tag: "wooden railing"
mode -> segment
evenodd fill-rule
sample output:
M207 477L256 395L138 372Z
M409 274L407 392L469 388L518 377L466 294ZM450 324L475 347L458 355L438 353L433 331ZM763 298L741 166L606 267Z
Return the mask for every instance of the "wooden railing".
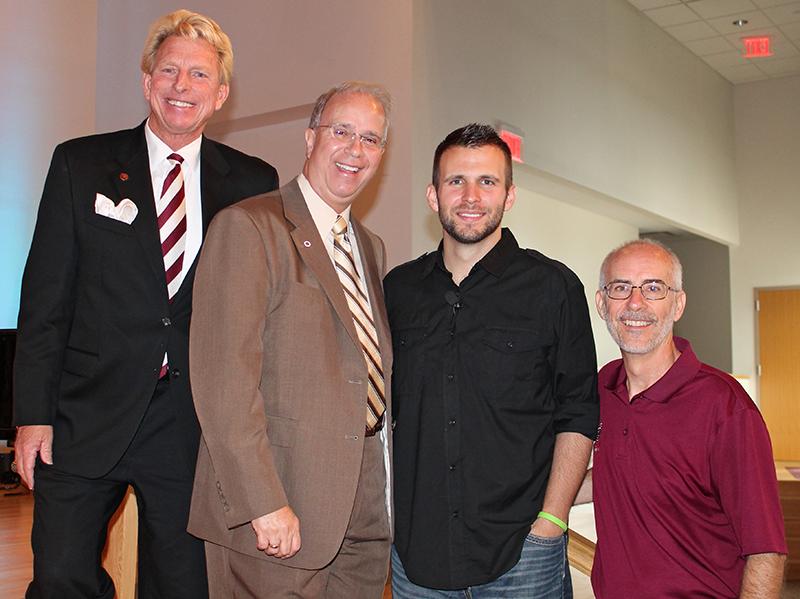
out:
M109 573L114 583L116 590L116 599L135 599L136 593L137 550L138 536L138 511L134 491L129 487L124 500L110 522L107 542L103 555L103 566Z
M595 552L595 543L570 528L568 532L569 537L568 552L569 564L585 575L590 576Z

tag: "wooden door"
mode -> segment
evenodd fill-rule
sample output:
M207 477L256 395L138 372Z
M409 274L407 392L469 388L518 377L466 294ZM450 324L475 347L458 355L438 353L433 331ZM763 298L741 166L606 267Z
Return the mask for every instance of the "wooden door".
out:
M757 289L758 343L760 373L759 380L759 398L761 409L772 439L774 458L778 460L800 460L800 289Z

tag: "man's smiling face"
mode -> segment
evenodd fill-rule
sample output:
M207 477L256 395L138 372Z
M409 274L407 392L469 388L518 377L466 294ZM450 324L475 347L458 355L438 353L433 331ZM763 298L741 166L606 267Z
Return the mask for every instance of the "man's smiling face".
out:
M325 125L314 129L306 129L306 162L302 171L315 192L339 214L349 206L374 175L381 161L384 150L382 146L366 146L359 137L368 135L383 139L385 126L385 115L380 102L369 94L357 92L343 92L330 98L320 117L320 125ZM341 125L356 133L354 139L338 140L332 135L330 125Z
M671 342L673 325L682 315L685 305L684 291L669 291L663 300L645 300L639 288L634 288L630 297L624 300L610 299L603 290L597 290L596 303L599 314L605 321L610 334L622 351L631 354L648 354ZM607 264L604 280L609 283L622 282L639 285L646 281L661 280L674 289L678 286L670 257L663 249L653 246L635 244L618 252Z
M223 104L227 98L229 87L221 82L220 64L216 52L211 44L202 39L190 39L171 35L162 42L155 57L152 72L143 74L142 82L144 95L150 106L150 129L172 149L179 149L198 137L211 117Z
M515 200L515 186L506 188L507 173L505 156L500 149L492 145L473 147L452 146L441 155L439 166L439 186L428 185L427 196L429 205L438 215L446 236L461 244L476 244L488 238L496 242L500 235L499 229L504 212L510 209Z

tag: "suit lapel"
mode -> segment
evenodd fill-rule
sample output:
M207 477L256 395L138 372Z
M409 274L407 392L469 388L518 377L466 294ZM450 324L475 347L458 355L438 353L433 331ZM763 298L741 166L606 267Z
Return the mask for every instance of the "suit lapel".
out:
M296 227L290 234L297 251L307 268L313 273L332 305L353 343L360 348L360 344L355 327L352 314L348 306L342 287L331 260L305 202L296 180L294 180L280 189L286 218Z
M201 144L200 157L200 172L202 219L202 234L204 239L210 222L217 212L229 204L230 187L225 184L230 169L229 165L217 148L214 142L203 137ZM183 295L191 292L196 268L200 255L199 251L191 265L184 264L185 273L181 285L173 298L173 303L178 302Z
M120 144L116 157L119 169L109 174L120 198L128 198L137 205L138 214L131 225L142 247L143 253L157 281L164 289L164 297L167 298L165 275L150 172L148 155L144 132L144 122L139 126L131 131L130 144Z
M209 224L218 211L230 204L231 188L226 182L231 167L222 155L214 142L203 136L200 155L201 161L201 199L203 216L203 237L205 237Z

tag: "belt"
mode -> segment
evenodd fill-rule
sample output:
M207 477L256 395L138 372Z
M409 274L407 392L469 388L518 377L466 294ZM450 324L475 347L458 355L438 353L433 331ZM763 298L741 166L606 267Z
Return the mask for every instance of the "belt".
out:
M365 431L364 436L367 437L372 437L376 435L383 428L384 420L382 417L379 421L374 428L365 427Z

